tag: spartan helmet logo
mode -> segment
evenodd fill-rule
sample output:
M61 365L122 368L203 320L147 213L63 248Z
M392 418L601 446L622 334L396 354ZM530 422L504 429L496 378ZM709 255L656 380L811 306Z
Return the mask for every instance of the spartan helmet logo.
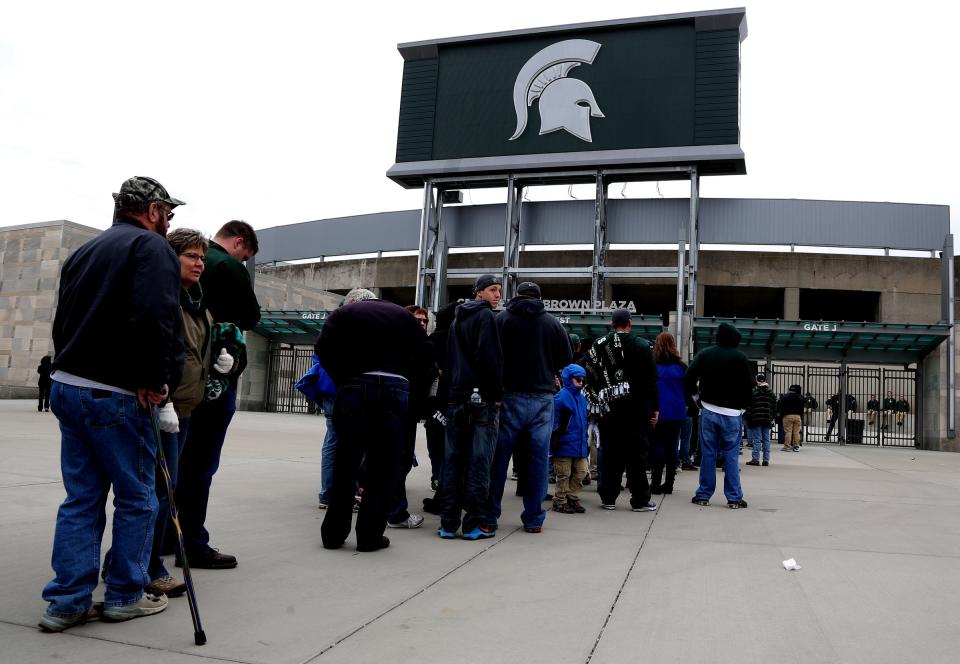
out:
M604 118L590 87L581 80L566 77L569 71L583 63L592 64L601 45L590 40L572 39L555 43L543 49L530 58L520 71L514 84L513 97L517 120L516 130L509 140L516 140L526 129L528 113L527 109L538 97L541 120L540 135L563 129L582 140L592 143L590 117Z

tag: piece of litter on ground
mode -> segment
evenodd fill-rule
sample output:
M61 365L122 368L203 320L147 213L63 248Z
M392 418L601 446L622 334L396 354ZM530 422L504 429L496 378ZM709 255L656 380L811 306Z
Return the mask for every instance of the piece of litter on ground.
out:
M788 571L795 571L803 568L797 563L795 559L791 558L782 562L784 569Z

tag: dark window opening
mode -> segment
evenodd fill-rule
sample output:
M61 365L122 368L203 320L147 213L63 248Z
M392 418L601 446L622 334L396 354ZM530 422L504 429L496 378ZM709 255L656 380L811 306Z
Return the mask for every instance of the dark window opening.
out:
M642 315L657 315L661 317L664 327L669 326L669 313L676 310L676 297L677 291L676 284L614 284L611 289L612 299L620 302L625 301L632 302L636 308L636 313Z
M801 320L852 321L877 322L879 318L880 292L825 289L799 289L799 315Z
M705 290L703 311L705 316L769 319L782 319L784 315L784 288L748 287L724 286L706 286Z

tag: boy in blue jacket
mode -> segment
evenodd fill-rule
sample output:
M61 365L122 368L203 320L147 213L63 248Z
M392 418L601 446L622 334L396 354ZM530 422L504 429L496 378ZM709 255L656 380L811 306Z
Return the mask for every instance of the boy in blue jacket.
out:
M570 364L563 369L561 375L563 387L554 397L554 427L551 439L551 448L556 479L556 486L553 502L553 510L568 514L585 512L585 508L580 504L579 495L587 469L588 446L587 441L587 425L588 405L582 391L586 375L585 371L580 365Z

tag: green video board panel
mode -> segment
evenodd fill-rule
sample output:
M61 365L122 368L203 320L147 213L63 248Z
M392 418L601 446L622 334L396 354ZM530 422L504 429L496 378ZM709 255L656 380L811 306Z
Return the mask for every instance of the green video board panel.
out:
M400 45L405 59L395 166L388 175L406 185L403 175L444 174L453 165L458 172L494 172L536 167L545 163L580 165L591 163L591 154L625 164L695 162L699 156L721 154L695 146L732 146L738 149L722 153L741 160L733 169L742 171L742 155L739 151L739 45L745 35L744 10L717 11L590 24ZM542 156L551 154L556 158L546 163Z

